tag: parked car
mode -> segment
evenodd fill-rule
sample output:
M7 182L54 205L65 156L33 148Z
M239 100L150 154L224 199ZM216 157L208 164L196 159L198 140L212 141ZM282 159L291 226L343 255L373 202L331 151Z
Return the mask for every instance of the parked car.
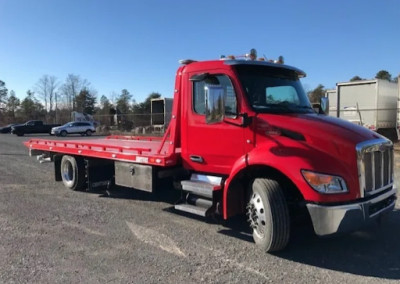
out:
M58 127L53 127L51 131L52 136L53 135L66 137L69 134L78 134L90 136L96 131L94 125L90 122L70 122Z
M0 127L0 133L11 133L11 127L16 125L18 124L9 124L3 127Z
M29 134L46 133L51 134L51 129L54 127L59 126L59 124L44 124L43 121L39 120L31 120L23 124L15 125L11 127L11 133L15 134L18 136L22 136L25 134Z

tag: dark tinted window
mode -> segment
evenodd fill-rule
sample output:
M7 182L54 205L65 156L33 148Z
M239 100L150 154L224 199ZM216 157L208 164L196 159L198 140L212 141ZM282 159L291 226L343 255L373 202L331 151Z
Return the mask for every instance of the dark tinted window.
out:
M304 91L296 73L294 71L282 68L274 68L263 66L236 65L236 68L242 85L246 93L248 101L255 111L262 112L271 112L275 113L286 112L313 112L308 99Z
M75 126L79 127L82 126L90 126L91 124L87 122L75 122L74 125Z

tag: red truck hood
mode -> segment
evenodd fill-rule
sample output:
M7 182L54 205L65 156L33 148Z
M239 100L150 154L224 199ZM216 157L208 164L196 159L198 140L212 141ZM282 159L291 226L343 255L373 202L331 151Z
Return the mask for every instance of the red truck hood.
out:
M267 160L271 166L280 170L292 180L301 191L306 200L329 202L340 202L346 200L353 200L360 197L356 145L361 142L381 138L380 135L363 127L337 118L315 114L258 114L252 123L256 133L256 145L249 159L250 163L261 163ZM336 175L344 178L350 192L343 195L328 195L323 197L308 186L300 173L301 169L311 170L323 173ZM258 160L257 156L262 156L262 150L267 151L266 158Z
M276 129L283 136L296 140L301 141L324 152L328 152L332 155L339 154L345 154L350 149L354 152L356 145L363 141L375 139L381 137L380 135L363 127L347 121L329 116L314 114L288 114L284 115L266 114L258 114L256 120L256 125L257 131L260 135L260 130L265 133L265 128L270 129Z

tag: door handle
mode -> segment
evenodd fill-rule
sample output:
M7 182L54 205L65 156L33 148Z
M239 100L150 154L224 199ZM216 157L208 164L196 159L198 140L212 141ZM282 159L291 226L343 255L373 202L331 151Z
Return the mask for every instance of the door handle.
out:
M197 163L203 163L204 161L203 157L196 155L190 155L190 160Z

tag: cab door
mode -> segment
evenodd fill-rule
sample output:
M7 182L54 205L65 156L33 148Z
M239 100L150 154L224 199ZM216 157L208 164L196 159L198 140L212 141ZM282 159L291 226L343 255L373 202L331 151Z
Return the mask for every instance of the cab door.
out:
M186 144L182 149L182 156L187 167L191 169L199 172L219 174L229 174L233 165L240 157L244 157L245 153L245 129L242 125L242 120L239 114L239 107L237 92L229 74L216 71L203 79L200 73L187 73L186 79L190 86L188 93L186 105L188 106L185 117L186 131L184 132ZM207 123L206 118L206 99L205 94L207 86L216 86L221 87L224 93L223 105L224 107L224 118L219 121L211 123ZM214 79L209 80L210 76Z

